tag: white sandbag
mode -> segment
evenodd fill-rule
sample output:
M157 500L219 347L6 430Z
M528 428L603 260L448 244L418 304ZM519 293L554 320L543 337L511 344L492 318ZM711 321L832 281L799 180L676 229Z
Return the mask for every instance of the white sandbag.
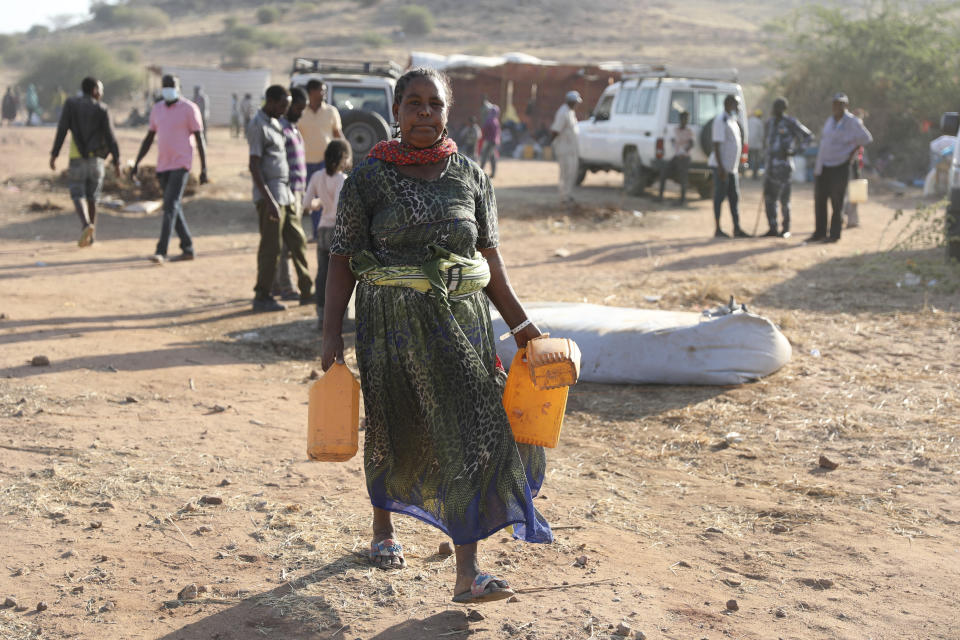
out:
M156 200L148 200L146 201L141 201L132 203L124 207L123 211L133 213L138 213L151 214L162 208L162 201Z
M591 382L635 384L663 383L670 384L726 385L745 383L771 374L790 360L792 350L788 340L768 319L740 310L716 317L690 312L676 312L573 303L541 303L525 303L525 310L541 330L555 337L571 338L579 345L582 355L580 380ZM516 347L513 338L497 343L498 354L506 367L512 360ZM508 330L496 310L491 309L495 337Z

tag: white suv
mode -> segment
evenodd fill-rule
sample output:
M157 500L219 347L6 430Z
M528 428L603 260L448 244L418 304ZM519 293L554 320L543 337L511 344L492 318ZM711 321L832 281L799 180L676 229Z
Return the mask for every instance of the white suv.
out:
M678 70L655 69L612 84L604 90L590 118L579 123L579 164L578 183L582 181L588 171L612 170L623 172L624 190L631 195L638 195L658 178L661 165L672 157L674 150L669 142L683 110L690 114L689 125L699 141L691 152L689 183L703 198L712 195L711 173L707 161L712 144L709 138L712 119L722 112L725 97L730 94L738 96L743 104L743 90L736 80L735 71L711 73L707 72L688 72L681 75ZM742 111L738 119L745 142L748 134L746 119ZM748 149L744 143L744 159Z
M354 158L364 158L376 143L392 137L391 127L393 123L392 108L396 80L403 74L402 67L391 61L360 61L295 58L290 79L290 87L299 87L305 91L307 82L312 79L322 80L327 87L326 100L340 111L343 135L351 145Z

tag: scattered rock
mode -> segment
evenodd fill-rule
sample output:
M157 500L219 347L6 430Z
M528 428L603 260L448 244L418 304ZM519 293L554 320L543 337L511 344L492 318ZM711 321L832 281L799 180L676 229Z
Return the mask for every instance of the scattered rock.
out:
M198 536L203 534L212 532L212 528L206 525L202 525L196 529L193 533Z
M799 580L802 584L818 589L823 590L831 588L834 584L832 580L824 578L807 578Z
M471 621L476 622L481 621L485 619L484 615L478 611L473 609L470 609L467 614L467 619Z
M214 495L205 495L200 498L199 503L206 505L222 505L223 501L222 497Z
M2 607L7 608L16 608L18 605L17 600L12 596L7 596Z
M786 613L784 609L782 608L777 608L775 611L775 617L780 618L784 618L786 617Z
M197 589L200 594L213 592L212 591L212 587L209 585L199 585Z
M197 506L192 502L189 502L181 507L180 511L185 512L194 512L197 510Z
M101 502L95 502L91 503L91 507L97 508L101 510L107 510L115 508L112 502L106 501Z
M260 558L256 555L250 554L239 554L238 557L241 561L252 563L258 562Z
M49 358L45 355L35 355L31 360L30 364L35 367L48 366L51 364Z
M742 585L741 581L734 578L724 578L723 583L731 587L738 587Z
M232 484L232 481L226 478L223 478L218 485L220 487L224 487L228 486Z
M22 567L16 567L18 568L14 569L11 575L13 577L19 577L25 574L26 572L24 568Z
M60 557L65 559L70 558L76 556L76 552L72 549L68 549L60 555Z
M515 595L512 596L507 599L508 604L509 603L516 603L520 601L520 599Z
M840 464L829 459L825 456L821 455L818 462L819 467L828 470L836 470Z
M89 524L89 528L92 529L101 529L103 525L102 526L102 521L91 521Z
M36 611L40 612L44 611L48 609L48 605L45 601L41 601L37 603L36 607Z
M215 559L224 559L230 556L227 554L222 551L218 551L215 555Z
M117 608L117 604L112 601L107 601L99 608L99 612L102 613L113 611Z
M773 533L787 533L790 529L786 526L779 523L775 523L771 529Z
M566 258L571 255L571 251L565 247L561 247L556 249L554 253L554 257Z
M630 637L632 633L632 629L627 623L621 622L617 627L614 633L614 635L625 637Z
M723 530L719 528L715 527L708 527L706 530L707 533L722 534Z
M677 566L683 568L693 568L690 564L685 561L682 560L677 562L675 566Z
M183 604L181 600L171 600L163 602L163 607L169 609L179 608Z
M193 600L197 598L199 592L198 587L195 583L191 583L182 588L178 594L178 599L182 601Z
M77 585L72 588L71 591L72 594L77 595L82 594L84 590L84 586L82 585Z
M321 373L315 369L311 369L309 376L309 379L313 380L317 380L321 377Z
M454 551L452 544L448 541L443 541L445 542L440 543L438 549L438 553L443 556L448 556L453 555Z
M730 611L739 611L739 605L735 599L731 599L726 602L726 609Z
M646 634L639 630L635 632L635 636L634 636L636 640L646 640Z
M580 555L575 561L574 566L581 568L587 567L588 559L587 555Z

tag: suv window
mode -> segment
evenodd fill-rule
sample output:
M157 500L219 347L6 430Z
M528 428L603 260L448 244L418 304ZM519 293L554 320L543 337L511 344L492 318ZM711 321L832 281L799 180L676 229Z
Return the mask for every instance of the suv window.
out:
M717 115L723 111L723 102L726 94L709 92L700 92L698 95L698 109L693 121L694 124L701 125L708 123Z
M329 100L331 104L340 110L356 109L376 112L389 122L391 118L386 93L383 89L367 87L354 87L334 86Z
M694 103L694 93L691 91L673 91L671 95L670 108L668 122L672 124L679 124L679 113L684 111L692 115Z
M610 119L611 107L614 97L613 95L606 95L601 98L594 111L593 116L597 121L608 120Z
M618 95L616 106L616 113L620 114L624 114L632 112L632 101L637 92L637 87L630 87L632 88L621 89Z
M658 93L658 87L646 87L639 90L635 112L643 115L649 115L655 113Z

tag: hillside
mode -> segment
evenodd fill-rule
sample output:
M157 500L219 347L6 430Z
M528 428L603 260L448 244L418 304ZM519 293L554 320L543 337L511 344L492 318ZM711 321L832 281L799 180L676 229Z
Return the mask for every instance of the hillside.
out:
M452 0L419 0L433 14L434 27L426 36L406 36L399 28L399 13L411 3L400 0L383 0L368 8L353 0L330 0L322 3L290 2L276 4L278 19L270 24L258 25L257 10L263 3L168 0L149 4L170 16L169 24L154 28L103 28L95 20L30 41L30 46L41 46L71 37L91 37L116 50L136 50L143 65L221 65L226 52L237 39L236 30L254 28L262 42L248 57L247 65L271 68L281 81L294 55L325 57L386 57L405 62L411 50L486 55L518 50L547 59L597 61L605 60L660 61L686 65L738 67L746 85L761 85L772 73L763 25L803 4L797 0L766 2L751 0L702 1L646 0L625 3L620 0L599 0L586 4L569 0L490 0L467 4ZM4 75L14 78L17 70L8 65ZM232 33L224 23L235 25Z

